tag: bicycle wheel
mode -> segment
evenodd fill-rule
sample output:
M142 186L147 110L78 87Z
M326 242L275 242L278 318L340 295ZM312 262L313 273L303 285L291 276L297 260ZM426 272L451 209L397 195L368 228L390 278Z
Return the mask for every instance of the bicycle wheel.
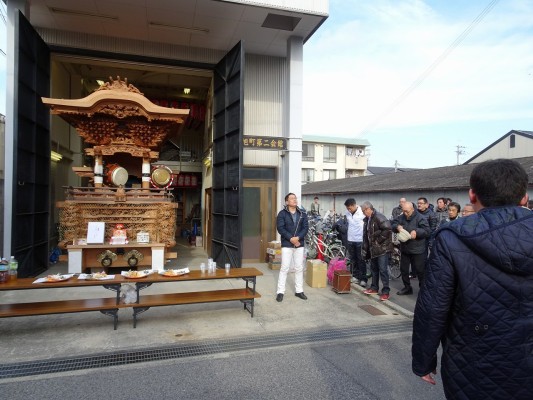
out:
M307 247L307 258L310 259L316 259L317 255L318 255L318 251L316 247L311 245Z
M338 246L334 245L329 247L326 253L327 253L328 263L331 258L339 257L340 258L345 258L345 254L344 251L343 246Z
M401 274L400 267L400 261L397 257L391 256L389 264L389 274L391 279L396 279L400 278Z

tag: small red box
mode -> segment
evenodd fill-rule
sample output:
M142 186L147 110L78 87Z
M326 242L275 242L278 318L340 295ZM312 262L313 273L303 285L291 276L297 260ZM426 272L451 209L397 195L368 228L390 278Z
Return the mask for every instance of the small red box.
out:
M337 294L350 293L351 291L351 273L346 270L334 270L334 275L332 283L333 289Z

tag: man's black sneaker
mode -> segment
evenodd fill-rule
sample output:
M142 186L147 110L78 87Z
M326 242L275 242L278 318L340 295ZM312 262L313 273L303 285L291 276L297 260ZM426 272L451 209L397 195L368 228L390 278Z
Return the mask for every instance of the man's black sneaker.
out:
M276 297L276 301L278 302L282 302L283 300L284 295L282 293L278 293Z
M410 286L409 288L405 287L396 293L398 294L396 295L409 295L413 294L413 290Z

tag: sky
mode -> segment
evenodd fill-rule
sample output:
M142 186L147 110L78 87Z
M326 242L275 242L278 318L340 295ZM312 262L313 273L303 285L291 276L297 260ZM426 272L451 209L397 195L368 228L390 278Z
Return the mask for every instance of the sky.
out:
M370 144L369 166L426 168L455 165L469 159L511 130L533 130L533 7L533 0L329 0L329 18L304 45L304 79L303 134L367 139ZM0 113L5 114L5 79L0 79ZM5 25L0 20L0 50L6 51ZM5 55L0 51L0 77L5 77ZM0 0L0 7L5 11L5 4Z
M533 130L533 4L533 0L330 0L329 18L304 45L304 134L367 139L371 144L369 166L425 168L456 165L458 160L462 164L511 130Z

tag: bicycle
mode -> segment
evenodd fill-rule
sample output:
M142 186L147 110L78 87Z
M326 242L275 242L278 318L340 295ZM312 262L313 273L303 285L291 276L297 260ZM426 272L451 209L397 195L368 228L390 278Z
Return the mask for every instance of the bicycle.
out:
M389 275L391 279L397 279L401 277L400 263L401 253L399 248L400 247L395 244L394 243L394 247L389 257L389 263L388 267L389 271Z
M310 229L306 238L306 242L305 246L307 250L307 254L308 258L315 259L319 253L323 256L325 262L329 262L331 259L336 257L345 258L346 251L340 240L337 239L337 233L332 231L328 232L324 234L324 239L320 239L319 235L316 235L314 229Z

